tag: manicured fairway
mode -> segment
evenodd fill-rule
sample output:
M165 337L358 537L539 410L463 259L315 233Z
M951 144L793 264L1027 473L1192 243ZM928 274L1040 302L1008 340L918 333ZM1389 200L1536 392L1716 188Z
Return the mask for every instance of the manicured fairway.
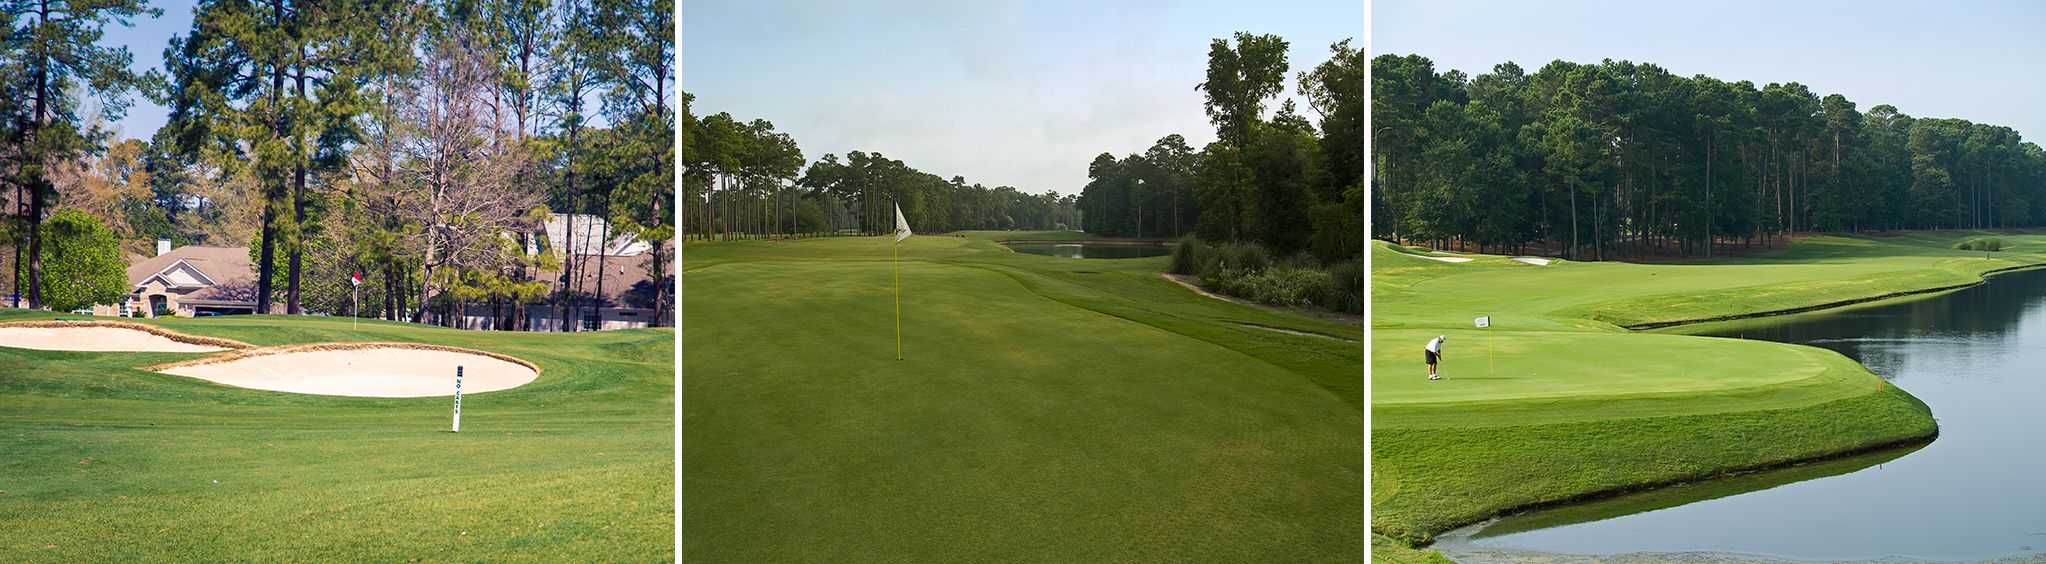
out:
M1354 561L1362 546L1361 329L1247 307L1198 295L1158 276L1167 257L1122 260L1070 259L1012 253L978 232L972 237L916 236L902 244L903 360L896 360L890 238L872 237L773 242L688 243L684 251L684 559L712 562L982 561ZM1332 340L1243 326L1259 324L1335 336Z
M266 345L340 341L420 342L484 350L524 358L542 367L540 379L519 388L464 396L462 433L449 433L449 398L383 399L306 395L233 388L205 381L135 370L200 354L47 352L0 347L0 508L0 561L508 561L667 560L673 554L673 332L665 329L566 334L473 332L365 320L356 331L346 319L273 316L151 320L171 330ZM51 318L7 311L0 321Z
M1627 331L1624 327L1804 308L1972 283L1991 270L2046 263L2046 236L1967 232L1890 236L1816 236L1782 249L1745 258L1658 265L1556 261L1544 267L1495 256L1470 255L1472 262L1448 263L1416 257L1381 242L1373 244L1372 333L1373 530L1376 542L1426 542L1433 534L1517 507L1701 477L1926 438L1937 431L1924 404L1831 351L1775 343ZM1441 381L1427 381L1420 348L1438 333L1450 336ZM2006 250L1989 259L1979 252L1949 250L1953 242L1983 235L2002 238ZM1473 328L1473 317L1492 316L1490 331Z

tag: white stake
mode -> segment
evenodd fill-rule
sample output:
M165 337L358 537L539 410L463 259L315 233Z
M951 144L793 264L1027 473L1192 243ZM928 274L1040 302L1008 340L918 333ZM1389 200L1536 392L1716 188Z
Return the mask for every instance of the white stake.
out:
M463 367L458 366L455 382L455 389L453 413L453 425L452 432L459 433L461 410L461 383Z

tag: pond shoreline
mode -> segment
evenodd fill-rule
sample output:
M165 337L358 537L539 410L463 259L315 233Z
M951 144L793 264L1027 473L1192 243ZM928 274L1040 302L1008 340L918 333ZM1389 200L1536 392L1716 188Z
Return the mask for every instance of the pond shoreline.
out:
M1937 439L1940 433L1936 425L1932 431L1921 436L1867 444L1828 454L1787 460L1647 483L1642 483L1527 504L1429 532L1431 537L1477 524L1534 511L1600 500L1639 492L1778 470L1804 465L1844 459L1890 449L1929 445ZM1433 541L1423 547L1435 545Z
M1047 240L1016 239L999 241L1005 246L1013 244L1082 244L1105 245L1156 246L1173 246L1177 243L1172 240L1124 239L1081 239Z
M1540 510L1595 501L1633 493L1777 470L1804 465L1844 459L1887 449L1929 445L1940 437L1940 429L1936 425L1931 431L1920 436L1867 444L1831 453L1682 478L1636 484L1518 506L1486 516L1428 532L1431 537L1489 521ZM1932 297L1941 294L1977 287L1987 283L1990 277L2045 268L2046 264L2026 264L1983 271L1974 282L1898 292L1838 301L1812 306L1680 321L1643 324L1625 327L1632 332L1643 332L1672 327L1785 316L1826 311L1892 300ZM1422 547L1436 544L1432 541ZM1855 360L1866 369L1867 365ZM1574 556L1559 554L1552 556Z
M2042 268L2046 268L2046 263L2040 263L1999 268L1982 272L1974 282L1884 294L1875 296L1843 300L1810 306L1769 311L1704 318L1639 324L1623 327L1632 331L1646 331L1688 325L1761 318L1808 313L1900 298L1920 296L1970 288L1986 283L1989 277L2009 273Z
M2046 357L2030 346L2046 328L2046 268L2003 268L1964 289L1806 315L1700 327L1695 335L1744 338L1832 350L1921 395L1927 410L1940 417L1936 446L1895 461L1891 472L1850 471L1816 476L1828 482L1778 490L1773 487L1747 488L1734 481L1700 487L1728 500L1714 504L1622 502L1509 514L1496 524L1485 522L1442 534L1441 551L1483 561L1491 549L1548 551L1562 557L1671 550L1725 550L1769 554L1798 554L1798 559L1922 557L1950 562L2036 558L2039 494L2032 477L2046 457L2005 446L2041 420L2030 402L2013 398L2035 398L2046 382L2027 369ZM1861 491L1900 491L1901 501L1862 502ZM1701 523L1727 522L1726 528L1706 534L1689 532ZM1498 538L1478 544L1464 543L1475 535ZM1957 514L1978 515L1981 522L1945 517ZM1790 470L1768 476L1799 476L1803 471ZM1971 355L1976 350L1999 350L2003 354ZM1782 533L1777 538L1755 533L1763 530ZM1639 538L1615 537L1624 530Z
M1422 549L1435 545L1435 536L1485 522L1528 512L1595 501L1634 493L1850 458L1888 449L1929 445L1940 438L1942 429L1935 425L1923 432L1864 443L1816 455L1728 467L1686 475L1625 485L1514 506L1469 519L1460 519L1453 523L1442 523L1417 531L1425 534L1423 542L1402 544ZM1929 297L1979 286L1987 283L1989 277L2018 272L2046 269L2046 263L2002 267L1980 272L1975 281L1840 300L1809 306L1672 321L1621 326L1630 333L1650 333L1657 329L1729 321L1776 317L1840 309L1891 300L1907 301L1914 298ZM1373 535L1385 535L1391 532L1373 527ZM1867 370L1867 365L1857 360L1856 364Z

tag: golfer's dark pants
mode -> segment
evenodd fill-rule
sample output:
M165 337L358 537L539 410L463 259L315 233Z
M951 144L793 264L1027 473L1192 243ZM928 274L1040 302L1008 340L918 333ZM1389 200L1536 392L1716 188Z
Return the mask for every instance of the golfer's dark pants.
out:
M1438 355L1434 351L1430 351L1423 349L1426 357L1426 364L1432 367L1438 363Z

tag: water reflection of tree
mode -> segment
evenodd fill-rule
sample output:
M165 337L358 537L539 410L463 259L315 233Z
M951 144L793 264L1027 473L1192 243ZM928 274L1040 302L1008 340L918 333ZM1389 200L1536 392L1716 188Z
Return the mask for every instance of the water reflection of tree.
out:
M1989 283L1946 294L1887 305L1872 306L1836 312L1818 312L1785 318L1773 325L1765 322L1729 331L1745 338L1811 344L1836 351L1876 368L1877 364L1893 366L1901 361L1894 345L1901 340L2001 341L2009 339L2025 317L2046 308L2046 270L2008 274L1992 278ZM1737 336L1723 332L1720 336Z

